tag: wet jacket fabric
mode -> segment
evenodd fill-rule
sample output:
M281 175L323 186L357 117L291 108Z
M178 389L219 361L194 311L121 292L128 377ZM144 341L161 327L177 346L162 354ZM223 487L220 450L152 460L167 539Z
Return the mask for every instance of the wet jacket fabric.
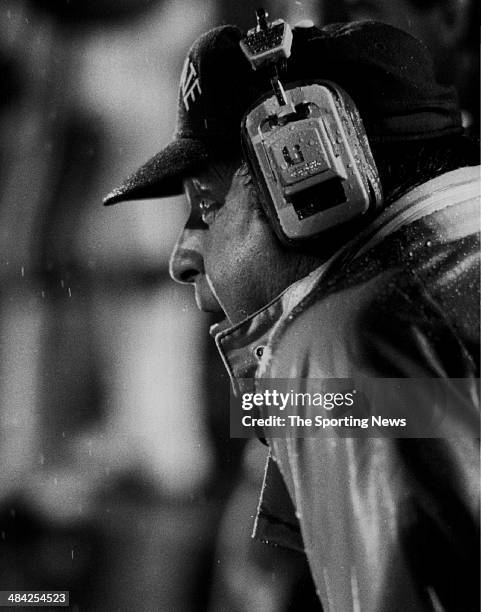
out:
M312 274L298 282L256 314L234 327L215 330L216 342L235 386L242 388L241 378L287 378L295 380L314 378L347 378L357 375L386 378L406 377L460 379L463 399L452 420L454 435L429 439L363 438L268 438L270 453L254 534L265 541L305 551L320 599L326 610L344 612L348 610L376 612L479 609L479 441L455 425L468 415L479 415L479 166L451 171L416 188L385 210L363 233Z

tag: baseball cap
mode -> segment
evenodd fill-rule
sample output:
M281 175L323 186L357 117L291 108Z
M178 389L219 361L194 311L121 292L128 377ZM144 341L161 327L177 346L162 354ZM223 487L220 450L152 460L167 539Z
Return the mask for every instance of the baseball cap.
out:
M373 21L363 21L343 24L333 24L320 28L313 26L294 28L291 55L280 77L284 84L300 81L328 80L335 82L347 91L358 106L370 142L395 142L433 138L462 132L461 116L454 88L437 84L429 51L422 43L403 31L389 25ZM256 100L270 91L270 81L262 71L253 71L238 42L244 36L236 26L225 25L211 30L199 37L190 49L184 64L179 89L177 123L172 141L104 198L104 204L108 205L127 200L163 197L182 193L182 180L207 160L222 156L240 154L240 124L243 116Z

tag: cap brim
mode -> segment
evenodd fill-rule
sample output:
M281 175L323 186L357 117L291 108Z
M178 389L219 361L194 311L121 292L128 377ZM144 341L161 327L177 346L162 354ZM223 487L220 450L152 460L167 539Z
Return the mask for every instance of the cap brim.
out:
M103 200L104 205L111 205L123 201L165 197L179 195L183 190L183 180L200 165L208 159L208 149L202 141L194 139L182 138L172 142L143 165L123 182L120 186L109 193Z

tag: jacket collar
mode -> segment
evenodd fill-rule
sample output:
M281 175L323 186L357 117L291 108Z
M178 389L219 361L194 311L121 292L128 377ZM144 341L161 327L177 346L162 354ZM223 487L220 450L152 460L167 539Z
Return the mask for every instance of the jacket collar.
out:
M262 361L268 346L269 338L279 324L287 318L292 310L307 296L323 274L327 264L323 264L305 277L291 285L265 306L235 325L231 325L226 320L211 327L210 333L214 338L220 354L229 375L235 394L241 389L245 391L244 385L249 385L247 379L254 379L256 371Z

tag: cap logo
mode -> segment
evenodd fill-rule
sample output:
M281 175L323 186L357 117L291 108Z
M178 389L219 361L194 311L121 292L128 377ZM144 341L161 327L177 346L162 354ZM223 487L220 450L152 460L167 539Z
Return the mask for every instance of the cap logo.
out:
M187 111L189 111L189 103L193 104L201 93L200 81L196 70L192 62L188 56L183 68L181 79L181 92L184 105Z

